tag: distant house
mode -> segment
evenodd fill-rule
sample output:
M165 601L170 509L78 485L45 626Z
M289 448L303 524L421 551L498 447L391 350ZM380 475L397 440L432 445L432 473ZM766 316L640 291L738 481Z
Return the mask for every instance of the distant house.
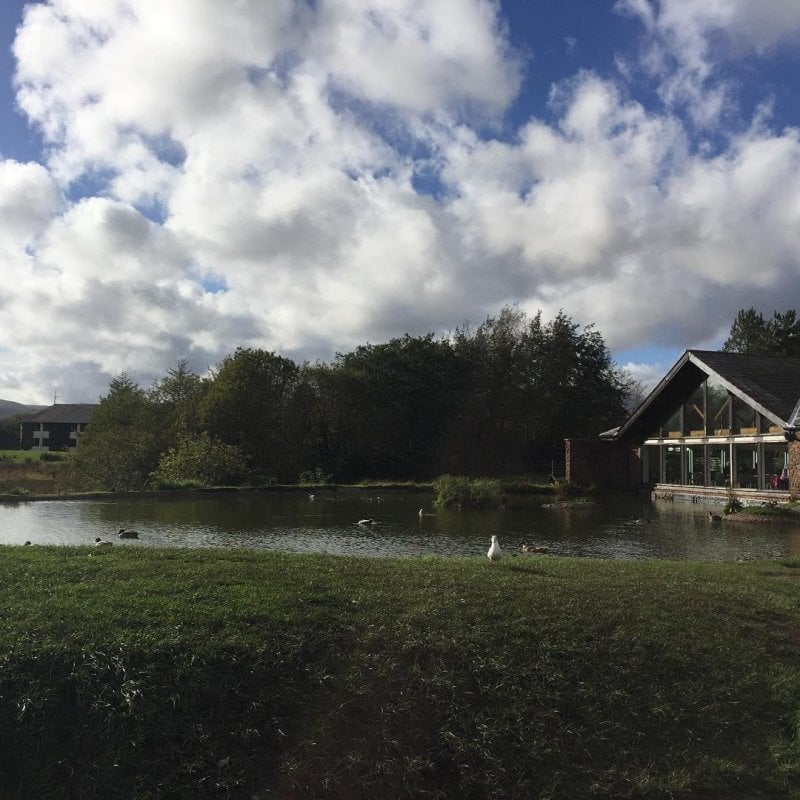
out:
M22 449L41 451L65 451L75 449L78 445L81 436L89 423L97 404L56 404L25 417L20 423L20 441Z
M657 494L684 495L697 499L723 496L732 489L744 500L752 499L800 497L800 358L687 350L638 408L619 427L601 434L594 440L567 440L567 479L575 483L625 487L650 486Z

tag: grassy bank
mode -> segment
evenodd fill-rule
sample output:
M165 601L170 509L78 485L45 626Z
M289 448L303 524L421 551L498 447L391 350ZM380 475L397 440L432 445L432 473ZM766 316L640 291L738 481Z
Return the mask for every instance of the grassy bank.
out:
M42 453L32 453L28 451L0 451L0 494L20 495L37 494L55 494L62 490L64 464L59 460L42 460Z
M425 798L768 798L800 797L800 561L741 564L622 562L521 557L490 564L486 559L367 559L225 551L8 547L0 551L0 728L0 798Z

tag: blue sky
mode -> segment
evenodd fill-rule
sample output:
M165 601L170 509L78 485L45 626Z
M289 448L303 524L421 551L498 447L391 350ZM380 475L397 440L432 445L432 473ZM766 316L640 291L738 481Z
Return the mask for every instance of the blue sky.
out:
M121 370L147 386L183 358L202 373L238 346L267 348L298 360L330 359L335 352L409 333L447 332L467 321L476 325L508 304L549 319L562 309L580 324L596 324L619 364L650 386L687 347L719 348L738 309L753 306L764 313L798 307L800 279L800 138L798 92L800 5L796 0L645 0L536 2L529 0L288 0L267 4L140 0L8 0L0 6L0 250L6 279L0 290L0 397L25 402L94 401Z

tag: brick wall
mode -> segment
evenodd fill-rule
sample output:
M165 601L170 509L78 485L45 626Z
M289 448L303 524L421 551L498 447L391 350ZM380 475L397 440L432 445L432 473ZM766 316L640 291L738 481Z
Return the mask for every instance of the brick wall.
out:
M793 499L800 499L800 440L796 441L790 441L788 444L788 464L790 488L790 494Z
M586 487L593 486L616 488L627 488L640 486L642 482L642 471L640 451L620 442L613 442L596 439L568 439L565 443L566 478L569 483Z

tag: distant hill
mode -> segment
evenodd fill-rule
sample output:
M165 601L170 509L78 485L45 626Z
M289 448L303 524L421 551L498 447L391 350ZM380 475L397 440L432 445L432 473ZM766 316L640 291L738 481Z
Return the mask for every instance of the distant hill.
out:
M12 401L0 400L0 419L7 417L33 413L47 407L40 405L31 405L23 404Z

